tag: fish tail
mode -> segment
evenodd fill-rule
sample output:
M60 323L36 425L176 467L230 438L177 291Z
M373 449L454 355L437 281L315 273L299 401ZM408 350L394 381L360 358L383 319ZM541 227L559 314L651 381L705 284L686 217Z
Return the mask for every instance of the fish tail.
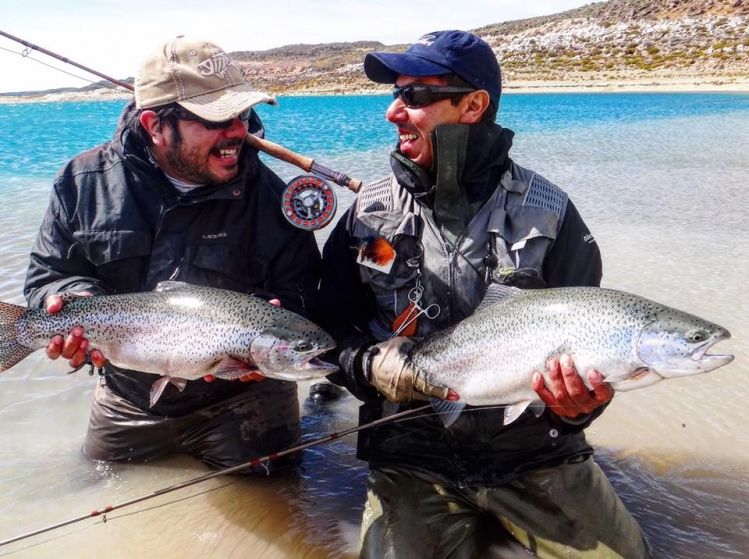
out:
M18 342L17 337L17 323L25 311L24 307L2 302L0 302L0 371L4 371L12 367L34 351Z

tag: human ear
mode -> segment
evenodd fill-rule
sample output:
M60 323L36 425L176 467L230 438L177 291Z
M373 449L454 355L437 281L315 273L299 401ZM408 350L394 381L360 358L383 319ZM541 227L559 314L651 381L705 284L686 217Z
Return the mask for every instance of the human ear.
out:
M164 141L163 123L155 112L151 110L143 110L139 117L139 121L144 130L148 133L151 138L154 145L161 145Z
M460 123L465 124L474 124L480 122L485 112L488 108L490 104L490 98L487 90L478 90L465 95L461 100L461 114Z

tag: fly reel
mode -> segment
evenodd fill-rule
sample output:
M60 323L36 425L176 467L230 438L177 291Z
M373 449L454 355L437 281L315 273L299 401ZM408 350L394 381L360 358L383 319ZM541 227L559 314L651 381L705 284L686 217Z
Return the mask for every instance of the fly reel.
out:
M337 202L335 193L323 179L313 175L301 175L289 182L283 192L282 199L282 208L284 216L294 226L301 229L314 231L325 227L334 217L337 207Z

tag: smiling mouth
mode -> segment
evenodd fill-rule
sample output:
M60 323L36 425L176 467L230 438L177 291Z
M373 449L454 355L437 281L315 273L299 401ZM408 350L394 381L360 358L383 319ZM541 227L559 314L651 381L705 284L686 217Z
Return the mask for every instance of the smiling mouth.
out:
M410 141L418 139L418 135L414 133L403 133L405 134L400 134L399 137L400 141Z
M213 150L213 154L218 157L224 159L232 158L238 156L239 150L238 145L233 147L228 147L218 148Z

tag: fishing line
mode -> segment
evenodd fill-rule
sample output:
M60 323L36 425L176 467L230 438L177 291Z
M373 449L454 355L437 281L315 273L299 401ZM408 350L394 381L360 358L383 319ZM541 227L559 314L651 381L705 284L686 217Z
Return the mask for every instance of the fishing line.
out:
M425 405L407 410L355 427L320 437L293 447L239 464L239 465L219 470L190 479L117 504L104 507L74 518L1 541L0 547L88 519L106 515L113 511L163 495L221 476L239 472L260 466L284 456L297 453L303 450L342 438L348 435L387 423L393 423L417 412L425 410L430 404Z
M117 91L117 88L102 82L96 82L84 77L62 69L62 68L55 66L33 57L28 54L29 50L27 49L21 52L12 50L5 47L0 47L0 49L10 53L19 55L23 58L33 61L62 73L92 84L100 85L109 89Z
M0 557L4 557L8 555L39 546L97 526L139 514L145 512L156 510L165 506L188 500L198 496L204 495L237 484L241 480L237 480L226 483L222 485L198 492L187 496L175 499L135 511L125 513L112 517L103 516L102 519L97 521L90 525L81 527L56 536L50 537L44 540L13 550L4 553L0 553Z

